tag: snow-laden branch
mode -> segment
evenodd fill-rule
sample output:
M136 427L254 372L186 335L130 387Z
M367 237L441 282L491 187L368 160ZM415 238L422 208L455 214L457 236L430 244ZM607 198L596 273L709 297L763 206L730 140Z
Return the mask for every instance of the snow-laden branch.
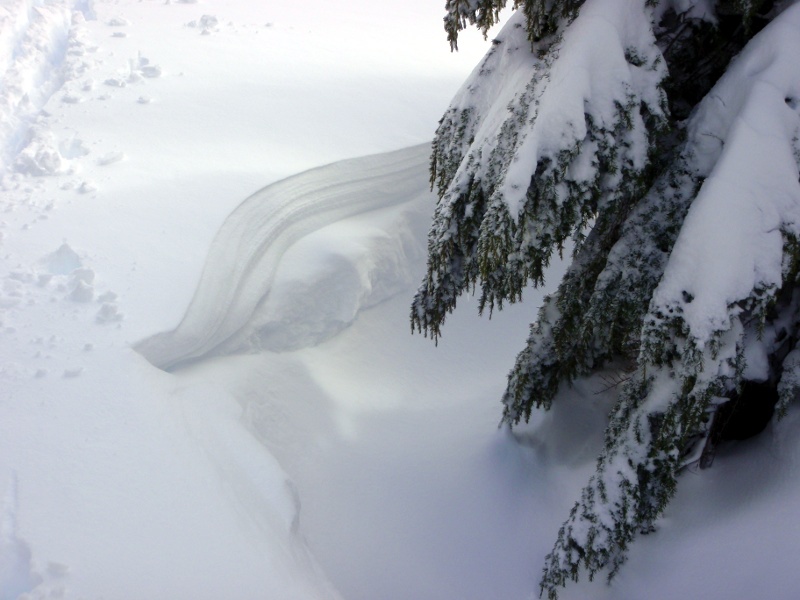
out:
M433 148L432 181L438 185L441 197L430 234L428 274L413 304L412 323L436 339L446 314L455 307L457 297L472 285L481 284L481 308L517 301L528 281L540 285L551 254L581 232L601 210L610 210L640 192L658 135L666 125L666 99L662 86L667 71L652 30L651 11L642 0L590 0L558 36L551 36L530 49L520 13L505 26L492 52L466 83L438 128Z

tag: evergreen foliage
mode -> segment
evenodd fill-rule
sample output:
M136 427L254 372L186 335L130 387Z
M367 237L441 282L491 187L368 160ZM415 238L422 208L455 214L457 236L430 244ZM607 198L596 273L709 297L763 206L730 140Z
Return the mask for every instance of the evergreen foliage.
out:
M716 5L662 0L517 0L514 14L441 120L433 145L430 182L440 193L428 242L428 271L411 308L412 328L438 340L446 317L463 292L480 290L480 311L519 301L527 284L541 285L552 254L571 248L573 261L556 291L546 299L511 372L503 399L503 421L511 426L528 419L535 408L549 409L561 386L621 358L631 366L610 419L596 471L562 527L544 570L540 590L550 598L579 572L616 574L636 533L650 531L675 492L681 468L701 455L708 466L717 440L715 414L751 380L775 390L780 415L800 392L800 286L800 62L800 7L792 0L781 3L721 0ZM448 0L445 27L453 49L460 31L471 24L486 32L497 20L505 0Z

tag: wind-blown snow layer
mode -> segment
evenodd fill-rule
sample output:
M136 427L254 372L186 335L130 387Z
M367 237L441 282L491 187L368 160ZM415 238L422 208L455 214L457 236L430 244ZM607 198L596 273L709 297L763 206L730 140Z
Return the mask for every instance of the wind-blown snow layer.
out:
M324 327L308 340L298 331L295 336L274 332L281 325L269 317L269 307L265 306L277 266L283 254L292 243L322 226L359 213L430 197L427 169L429 145L423 145L400 151L341 162L316 169L271 185L251 196L227 218L212 244L198 288L182 321L175 330L156 335L138 344L135 348L157 367L165 368L207 355L270 347L278 349L303 346L325 338L352 320L358 307L343 318L334 317L330 327ZM266 339L279 337L283 339L277 346ZM335 304L337 300L334 295L329 301Z

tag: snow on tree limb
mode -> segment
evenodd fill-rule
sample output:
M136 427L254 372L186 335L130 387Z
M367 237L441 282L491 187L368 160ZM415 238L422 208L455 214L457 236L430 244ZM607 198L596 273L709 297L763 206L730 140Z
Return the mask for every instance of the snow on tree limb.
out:
M469 25L474 25L486 35L487 31L498 22L500 11L507 5L507 0L446 0L445 28L452 51L457 49L458 34ZM572 19L576 14L584 0L565 0L561 2L555 2L551 0L514 0L513 8L522 8L529 41L534 42L556 31L560 18Z
M598 211L621 201L634 190L647 167L656 136L666 125L666 99L661 86L667 71L651 29L651 11L642 0L590 0L560 36L549 38L530 51L520 13L507 24L490 56L462 89L437 130L432 161L432 180L439 185L440 198L429 239L428 276L414 302L412 321L417 328L437 338L446 313L453 309L459 294L479 282L482 288L481 308L517 301L529 280L540 285L552 253L585 228Z
M719 438L721 406L741 401L745 382L761 382L774 391L779 414L800 391L800 261L800 3L720 2L713 8L706 3L630 0L587 0L584 5L530 2L504 28L486 58L472 74L441 121L433 145L431 176L440 196L429 237L428 273L412 304L411 327L438 339L445 318L463 292L481 287L480 310L519 300L526 284L540 285L551 253L574 241L573 262L557 290L545 302L511 373L504 399L504 421L511 425L528 419L533 408L548 408L561 386L622 356L634 364L612 412L597 470L561 529L544 571L540 590L551 598L581 571L616 573L637 533L651 530L676 490L680 469ZM460 25L482 22L477 10L499 10L497 3L447 3L466 6ZM545 7L551 28L531 32L530 12Z
M798 268L787 270L787 236L796 239L800 216L800 191L797 140L800 129L800 113L792 105L800 90L800 67L795 59L800 51L800 5L788 10L751 42L701 104L690 123L690 146L699 164L712 163L683 224L645 318L639 368L624 389L608 430L605 450L598 463L598 469L566 523L547 562L541 586L551 599L581 565L592 575L608 567L612 576L625 558L625 549L638 531L650 529L674 493L683 452L703 430L708 411L726 391L739 386L745 366L742 359L748 344L771 343L769 336L758 337L752 324L763 323L782 286L796 284ZM797 302L788 304L796 327ZM715 142L704 149L704 138Z

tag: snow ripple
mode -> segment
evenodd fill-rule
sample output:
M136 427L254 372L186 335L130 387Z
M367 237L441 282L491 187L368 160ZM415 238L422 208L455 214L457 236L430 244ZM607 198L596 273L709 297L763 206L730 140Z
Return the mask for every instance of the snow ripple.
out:
M343 161L308 171L263 188L247 199L226 219L212 243L198 287L183 319L174 330L157 334L137 344L135 349L154 365L166 369L203 357L237 352L247 349L250 330L256 327L254 316L269 294L277 268L285 251L301 238L331 223L369 211L401 204L429 194L428 167L429 144L425 144L393 152ZM334 298L319 298L320 303L333 302Z

